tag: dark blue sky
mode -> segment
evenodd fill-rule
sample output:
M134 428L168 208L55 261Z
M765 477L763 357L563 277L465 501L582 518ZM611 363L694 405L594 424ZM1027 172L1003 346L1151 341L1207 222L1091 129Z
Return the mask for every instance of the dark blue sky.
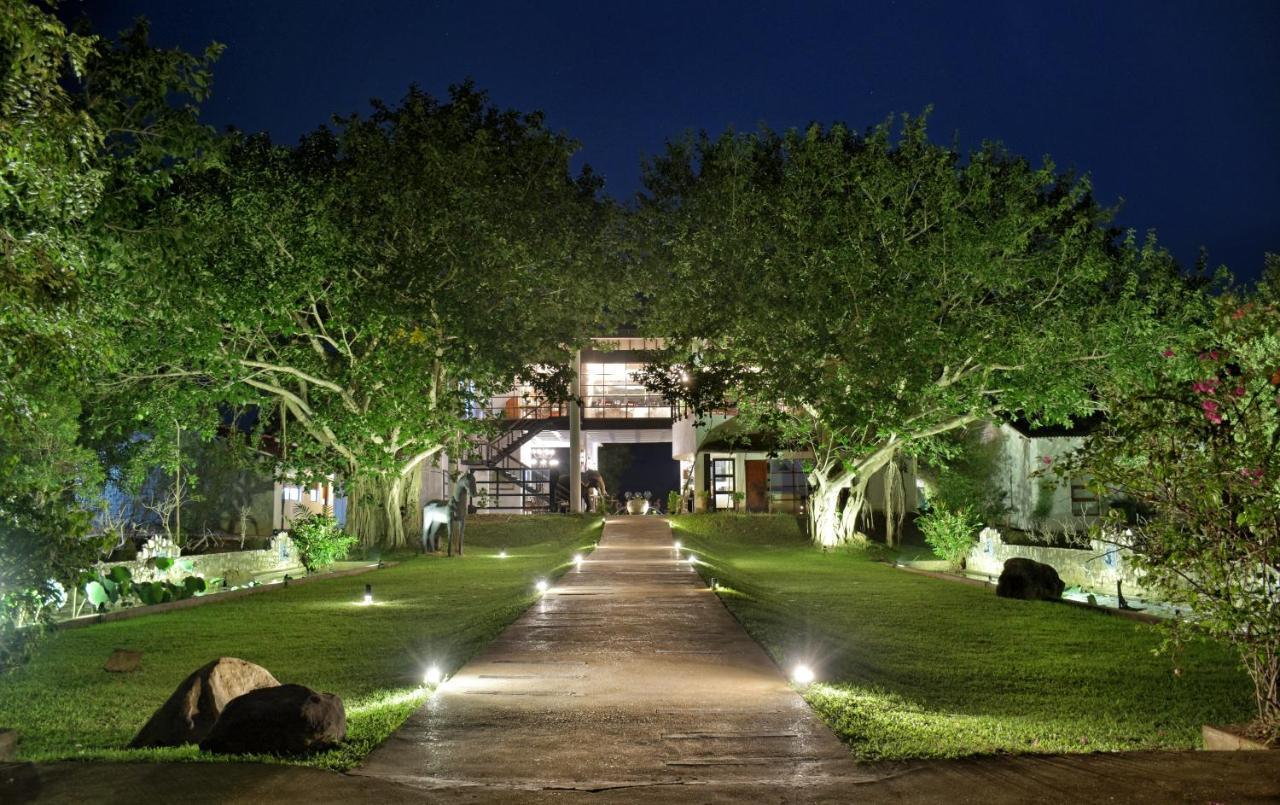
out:
M546 112L549 123L583 142L583 158L605 176L610 194L625 199L638 189L640 157L686 129L752 128L761 120L778 129L837 119L861 129L894 113L934 106L933 137L972 146L985 139L1000 139L1017 152L1091 173L1104 203L1124 202L1120 223L1143 230L1150 228L1187 264L1201 246L1242 275L1257 275L1264 251L1280 251L1280 2L1269 0L1060 2L747 2L470 2L277 0L64 0L67 13L86 8L101 30L115 32L140 13L151 19L156 43L196 49L213 38L229 46L215 72L215 95L205 108L208 122L270 132L287 144L335 113L364 112L369 97L398 100L412 81L437 94L469 75L501 105Z

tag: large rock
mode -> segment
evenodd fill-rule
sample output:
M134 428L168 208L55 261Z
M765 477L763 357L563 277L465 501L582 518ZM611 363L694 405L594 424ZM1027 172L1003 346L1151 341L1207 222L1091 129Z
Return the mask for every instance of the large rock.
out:
M1027 558L1016 557L1008 559L1005 563L996 588L996 595L1002 597L1029 600L1059 600L1065 588L1064 584L1053 567Z
M229 703L209 734L200 744L201 750L227 754L270 754L293 755L304 754L328 748L342 741L346 736L345 711L340 697L329 693L319 693L301 685L288 684L272 688L265 688L249 692Z
M251 691L279 686L278 680L267 670L259 666L237 658L223 657L209 663L189 675L144 726L130 744L133 748L171 746L200 742L206 737L229 702Z

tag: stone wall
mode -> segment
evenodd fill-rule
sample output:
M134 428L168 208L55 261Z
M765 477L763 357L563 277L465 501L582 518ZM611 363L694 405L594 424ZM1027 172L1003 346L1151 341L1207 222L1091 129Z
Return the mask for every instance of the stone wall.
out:
M100 563L99 567L105 575L115 566L127 567L134 581L166 581L179 583L187 576L195 575L207 579L232 579L231 586L248 583L256 578L273 574L286 573L299 576L305 572L294 544L286 533L273 537L267 549L181 556L177 546L161 537L153 538L143 545L135 561ZM156 557L167 557L176 560L166 571L158 569L152 560Z
M1035 545L1015 545L1005 543L998 529L986 528L980 533L978 541L967 556L966 567L969 572L989 575L998 578L1007 559L1018 557L1027 558L1053 567L1068 586L1075 586L1091 592L1115 594L1117 580L1121 581L1125 595L1149 596L1153 592L1144 586L1140 573L1129 560L1130 552L1098 541L1091 541L1089 549L1058 548Z

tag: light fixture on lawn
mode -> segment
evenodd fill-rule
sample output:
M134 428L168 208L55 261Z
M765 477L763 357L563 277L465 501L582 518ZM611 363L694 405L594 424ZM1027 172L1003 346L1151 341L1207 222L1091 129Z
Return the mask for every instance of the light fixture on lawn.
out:
M505 549L501 549L498 554L498 558L505 559L508 555Z
M432 665L425 670L423 678L424 686L433 687L439 685L443 678L442 670L436 665Z
M539 593L544 593L548 590L548 585L547 580L539 579L536 584L536 588Z
M814 671L806 664L800 663L793 668L791 676L793 682L802 687L810 685L816 678Z
M580 568L584 560L584 558L581 553L578 553L573 556L572 562L573 560L574 565Z
M674 543L674 549L678 554L681 549L682 545L681 541L677 540Z
M718 579L714 578L710 579L709 587L713 592L718 590Z
M366 584L363 596L363 605L369 605L373 603L372 584Z

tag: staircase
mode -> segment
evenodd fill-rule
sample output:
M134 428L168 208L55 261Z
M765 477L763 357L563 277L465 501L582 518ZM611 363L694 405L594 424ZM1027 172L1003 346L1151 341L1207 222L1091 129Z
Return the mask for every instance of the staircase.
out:
M492 501L491 508L508 511L551 511L556 497L552 488L550 472L523 464L517 456L519 449L540 433L559 424L558 418L533 415L506 421L497 434L487 441L477 441L463 464L474 471L478 493L483 492ZM518 499L519 505L512 505Z

